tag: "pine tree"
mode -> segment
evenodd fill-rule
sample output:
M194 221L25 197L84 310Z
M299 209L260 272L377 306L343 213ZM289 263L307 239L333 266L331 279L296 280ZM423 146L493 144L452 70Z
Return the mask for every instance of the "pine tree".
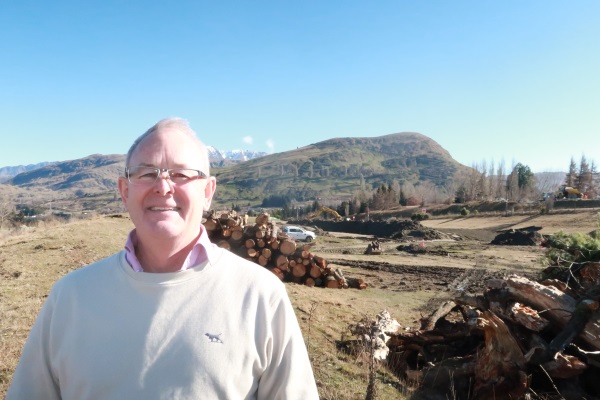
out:
M401 188L399 196L399 204L402 206L406 206L407 204L407 199L405 194L403 190Z
M570 162L569 171L566 175L564 184L569 187L575 187L576 185L577 175L577 171L576 164L573 157L572 157Z
M589 190L589 198L596 199L600 191L600 175L597 169L597 167L594 161L592 161L590 169L591 177L591 186Z
M587 193L592 185L592 174L588 163L585 156L582 155L580 163L579 173L576 180L576 187L579 191L583 193Z

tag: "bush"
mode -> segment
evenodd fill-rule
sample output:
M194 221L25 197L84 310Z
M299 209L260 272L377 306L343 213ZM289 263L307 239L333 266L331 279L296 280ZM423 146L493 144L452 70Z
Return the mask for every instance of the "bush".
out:
M462 216L466 216L470 215L470 211L465 207L464 207L460 210L460 213Z
M426 213L419 211L417 211L411 215L411 220L416 221L421 221L426 220L430 218L430 215Z

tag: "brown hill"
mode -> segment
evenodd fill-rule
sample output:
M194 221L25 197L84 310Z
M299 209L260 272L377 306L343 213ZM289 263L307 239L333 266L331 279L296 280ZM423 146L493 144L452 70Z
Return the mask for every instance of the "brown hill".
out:
M347 199L360 190L370 193L373 188L396 181L414 184L428 182L437 186L445 186L459 174L469 169L453 159L448 152L432 139L417 133L397 133L378 137L362 138L334 138L290 151L273 154L234 165L213 168L212 173L216 176L219 185L215 199L217 205L245 202L258 205L268 195L287 195L300 201L318 198ZM117 179L124 169L125 155L96 155L76 160L60 162L15 176L8 184L18 188L36 190L43 189L55 191L59 197L77 196L82 197L115 191Z
M428 182L436 186L446 186L459 175L469 169L452 158L449 153L433 140L419 133L404 132L377 137L349 138L335 138L286 152L274 154L251 160L239 165L214 170L220 187L217 192L218 198L226 204L246 199L262 199L270 194L287 195L300 201L314 198L347 199L360 190L364 190L368 193L382 184L388 184L394 181L414 184Z

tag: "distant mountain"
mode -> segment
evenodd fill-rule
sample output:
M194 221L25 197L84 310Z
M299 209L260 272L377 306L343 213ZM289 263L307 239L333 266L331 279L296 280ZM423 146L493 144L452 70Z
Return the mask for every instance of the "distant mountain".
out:
M301 201L317 198L333 201L348 200L360 192L370 194L373 189L381 185L409 183L415 185L446 187L459 175L471 169L454 160L447 151L429 137L416 133L405 132L377 137L349 138L338 138L327 140L287 152L268 154L243 151L222 152L210 147L212 172L217 178L217 191L214 202L224 205L243 202L258 203L270 195L286 195ZM81 159L61 162L16 175L7 183L25 189L48 189L82 197L115 190L117 179L124 169L125 155L92 155Z
M41 187L57 191L83 190L92 193L100 191L113 190L116 186L116 179L123 171L125 160L125 155L102 155L96 154L81 159L59 162L26 172L20 173L6 183L24 188Z
M216 167L235 164L249 160L261 157L267 154L266 152L257 152L246 150L233 150L225 151L219 150L211 146L207 146L211 167ZM25 165L0 167L0 183L8 181L19 174L35 170L47 166L58 163L59 162L41 162L41 163Z
M0 167L0 183L8 181L11 178L19 174L20 173L29 171L43 167L52 164L52 162L41 162L41 163L25 165L13 166Z
M236 164L242 162L262 157L268 154L265 152L255 152L247 150L235 150L225 151L219 150L211 146L207 146L211 167L219 167Z

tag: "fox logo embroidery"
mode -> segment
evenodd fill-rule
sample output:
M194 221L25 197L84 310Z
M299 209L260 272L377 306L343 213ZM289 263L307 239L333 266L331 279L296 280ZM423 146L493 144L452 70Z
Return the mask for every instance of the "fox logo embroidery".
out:
M219 343L223 343L219 336L222 334L213 335L215 334L205 333L205 336L207 336L210 342Z

